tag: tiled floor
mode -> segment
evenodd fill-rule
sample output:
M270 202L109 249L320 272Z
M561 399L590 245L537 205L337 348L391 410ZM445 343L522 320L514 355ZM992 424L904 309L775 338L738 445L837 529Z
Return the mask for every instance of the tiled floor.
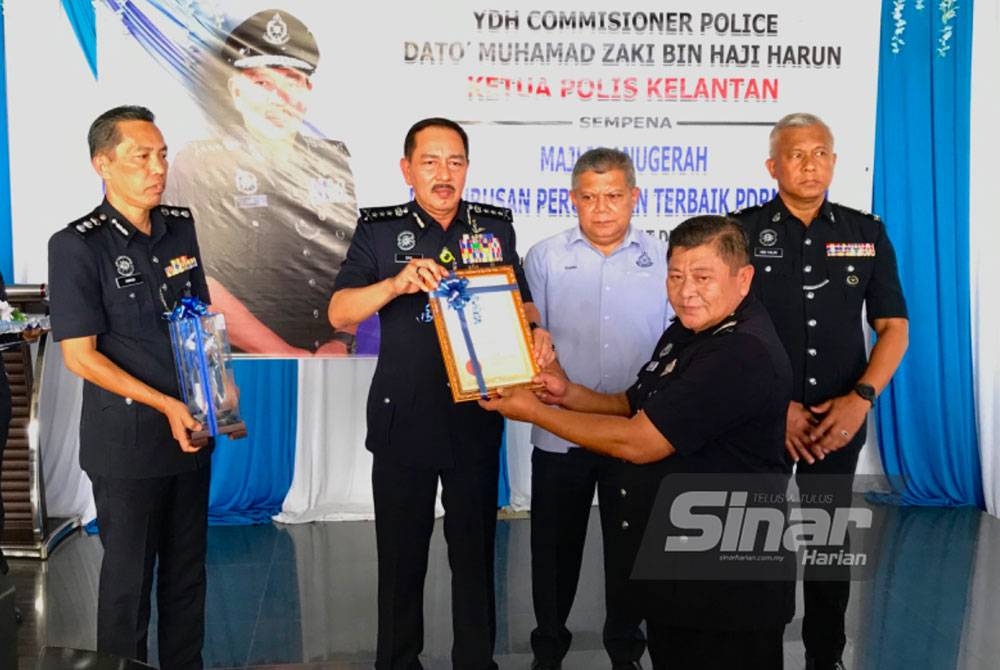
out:
M286 526L212 527L209 535L206 664L213 667L348 670L371 668L375 635L375 530L369 521ZM873 580L854 583L848 617L848 645L844 657L849 669L996 669L1000 662L1000 521L973 510L894 509L882 540L882 551ZM97 538L77 534L63 543L47 562L15 561L12 572L25 622L19 632L20 668L31 668L42 645L94 648L97 575L101 549ZM495 657L503 670L528 669L531 658L528 641L532 626L528 543L530 523L526 518L500 521L497 540L498 637ZM574 633L572 650L562 666L568 670L608 669L600 639L603 593L600 575L599 527L594 513L578 597L569 624ZM425 668L447 669L451 635L449 570L440 528L432 544L425 602L426 622ZM786 669L802 668L801 601L797 617L785 630Z

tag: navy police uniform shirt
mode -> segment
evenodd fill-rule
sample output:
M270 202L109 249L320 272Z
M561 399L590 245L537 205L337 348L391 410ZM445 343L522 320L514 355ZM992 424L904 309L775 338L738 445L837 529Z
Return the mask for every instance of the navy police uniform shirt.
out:
M380 310L381 340L378 361L368 400L368 423L367 448L374 453L385 454L405 464L437 469L496 459L504 421L498 413L485 411L472 401L454 404L426 293L419 292L394 298ZM368 286L397 275L412 258L431 258L448 268L485 267L493 265L513 265L523 302L532 301L516 247L511 211L507 209L461 201L457 216L446 230L413 201L399 206L363 209L346 259L337 278L335 290Z
M788 357L763 306L749 295L731 316L716 326L695 334L676 319L657 343L651 360L640 370L635 384L626 391L632 412L642 411L678 452L655 464L627 466L619 533L643 533L662 478L674 473L754 473L791 476L791 464L784 447L786 412L791 392L791 370ZM784 625L794 613L794 582L714 582L677 580L640 583L648 615L673 626L730 630L764 629Z
M105 200L99 207L52 236L49 242L49 291L52 334L56 341L96 335L97 350L126 372L168 396L179 397L178 382L164 312L171 310L182 296L193 295L208 303L209 296L190 210L166 205L151 210L151 235L142 234ZM125 478L168 476L208 466L211 446L192 454L183 453L173 437L166 416L149 406L112 393L85 380L80 431L80 463L89 474Z
M292 346L313 351L332 338L334 331L327 318L327 308L337 274L351 240L358 214L348 150L340 141L299 136L284 160L266 154L242 132L235 132L223 139L192 142L183 148L173 161L164 198L190 204L197 221L206 274L223 285L261 322Z
M907 310L899 279L894 250L880 218L827 201L808 227L791 214L779 196L764 205L736 212L732 216L743 224L748 237L755 274L751 290L764 304L791 359L793 374L793 399L809 406L850 392L866 369L867 360L862 318L863 306L870 324L880 318L907 317Z

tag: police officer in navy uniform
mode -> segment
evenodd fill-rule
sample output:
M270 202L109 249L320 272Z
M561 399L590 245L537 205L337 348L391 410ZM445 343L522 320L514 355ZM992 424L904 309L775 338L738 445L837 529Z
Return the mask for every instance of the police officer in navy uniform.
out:
M783 448L785 414L791 391L791 372L788 358L763 306L749 293L753 274L743 233L736 221L718 216L700 216L683 222L670 233L667 290L677 318L661 336L632 386L626 392L605 394L546 372L538 378L545 386L539 398L525 389L501 390L499 399L481 403L511 418L528 421L587 449L629 461L621 491L618 542L638 545L630 536L641 538L653 514L667 516L672 511L653 507L662 480L670 474L760 474L768 493L784 493L792 468ZM783 629L794 613L794 567L790 559L783 564L793 572L768 579L707 580L697 575L670 573L656 580L632 581L633 595L647 623L647 644L654 669L781 668ZM656 553L662 557L663 544L657 544Z
M374 455L372 478L378 555L378 635L375 667L381 670L419 668L423 639L423 590L439 479L445 511L444 528L452 574L453 667L468 670L498 667L492 658L496 631L494 593L494 535L496 520L499 449L503 427L502 418L471 403L453 403L427 297L451 268L512 264L529 321L538 321L516 249L511 211L461 200L468 166L468 137L459 124L439 117L417 122L406 135L401 170L415 200L398 206L364 209L329 305L329 319L338 328L358 323L378 311L382 329L379 359L369 395L367 447ZM538 327L533 332L535 358L544 366L554 359L549 333ZM472 254L473 242L490 252Z
M877 217L829 201L825 196L832 180L836 158L831 130L816 116L797 112L781 118L771 131L767 169L778 185L778 197L762 205L733 214L744 226L751 244L755 276L752 288L768 310L792 362L794 386L786 425L786 449L796 463L800 489L834 487L817 493L828 493L841 505L850 505L852 477L866 436L866 415L898 367L908 345L908 320L893 249L884 225ZM808 668L842 668L841 654L846 643L844 617L849 595L849 573L818 579L807 572L804 584L805 606L803 632ZM862 312L878 338L867 358ZM815 477L809 475L840 475L839 479Z
M98 597L97 650L146 661L151 589L156 565L159 657L163 669L200 669L204 635L205 559L211 444L200 448L191 442L189 431L201 429L180 399L165 314L185 295L210 301L192 217L186 208L159 205L167 172L166 145L149 109L127 105L109 110L92 122L88 137L93 166L104 182L106 197L98 207L52 236L49 243L49 286L52 334L61 345L66 367L84 379L80 437L80 463L92 480L101 541L104 547Z
M221 128L220 137L188 143L174 159L165 200L189 203L197 219L209 283L217 309L224 313L234 350L283 355L342 354L355 350L355 329L336 331L326 319L325 311L337 273L347 251L357 218L355 191L347 147L337 140L305 136L300 132L320 54L314 36L301 21L289 13L273 9L259 12L239 24L229 35L222 50L230 109L219 113L224 118L240 115ZM362 350L369 346L363 337Z

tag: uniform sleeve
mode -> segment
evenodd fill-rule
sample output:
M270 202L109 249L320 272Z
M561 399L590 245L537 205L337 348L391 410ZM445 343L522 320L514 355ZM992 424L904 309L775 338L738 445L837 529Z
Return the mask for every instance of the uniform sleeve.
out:
M100 334L108 329L102 298L102 290L96 256L83 238L71 232L63 231L56 234L50 239L48 252L50 319L54 341Z
M540 244L536 244L526 253L524 264L524 273L535 305L541 315L541 326L549 328L546 308L547 296L547 279L548 269L546 265L546 255Z
M907 317L907 309L901 286L894 249L883 223L879 222L879 233L875 245L876 253L872 275L868 283L865 297L867 318L870 324L880 318Z
M533 299L521 260L516 251L516 234L512 222L510 225L510 243L509 247L512 256L511 261L520 290L523 303L532 303Z
M379 278L378 271L376 242L373 228L374 224L359 221L344 261L335 280L334 292L346 288L358 288L368 286L377 282Z
M696 353L679 375L650 398L640 407L658 430L680 454L690 454L755 415L769 397L766 389L774 389L776 375L769 362L770 358L765 348L752 337L737 335L722 336ZM629 400L635 402L630 388Z

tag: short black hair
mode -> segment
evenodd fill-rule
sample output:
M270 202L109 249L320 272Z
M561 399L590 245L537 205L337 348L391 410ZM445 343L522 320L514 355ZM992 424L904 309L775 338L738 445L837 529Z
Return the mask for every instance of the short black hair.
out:
M126 105L113 108L103 113L92 122L88 132L88 142L91 159L98 154L114 149L121 141L121 134L118 128L118 122L135 120L140 121L155 122L155 116L150 110L142 106Z
M458 133L462 141L467 160L469 156L469 143L467 134L463 128L456 122L442 117L431 117L419 121L412 126L408 131L404 140L404 156L410 160L416 145L416 141L415 137L417 133L429 127L441 127L450 129Z
M604 147L597 147L587 151L578 158L572 170L571 184L573 189L577 188L580 176L587 172L593 172L601 174L615 170L621 170L626 178L626 185L630 190L636 186L636 176L634 164L630 156L626 153L616 149Z
M713 215L704 215L687 219L671 231L667 256L669 260L675 248L692 248L712 243L722 259L729 265L731 270L735 272L750 263L748 239L742 225L734 219L725 216Z

